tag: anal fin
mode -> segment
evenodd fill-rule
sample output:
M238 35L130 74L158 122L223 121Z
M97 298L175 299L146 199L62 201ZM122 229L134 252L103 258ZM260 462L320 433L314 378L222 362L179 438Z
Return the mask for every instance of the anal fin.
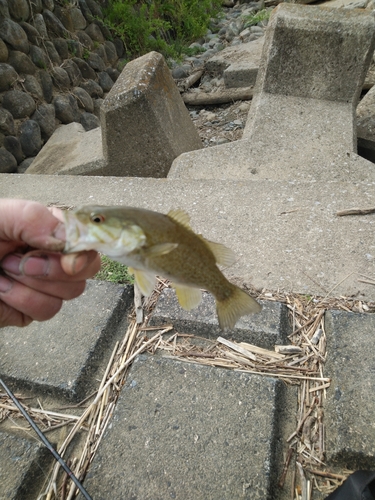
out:
M150 296L155 286L155 275L146 272L131 268L129 268L134 275L136 283L142 294L147 297Z
M178 300L182 308L189 311L194 308L198 306L202 298L202 294L200 289L181 285L179 284L172 283L172 287L175 289Z

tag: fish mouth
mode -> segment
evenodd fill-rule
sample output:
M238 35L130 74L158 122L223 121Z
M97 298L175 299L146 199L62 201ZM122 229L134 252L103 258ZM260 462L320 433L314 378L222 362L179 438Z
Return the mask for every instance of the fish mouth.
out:
M88 230L87 226L78 219L73 212L67 211L63 212L66 235L66 240L64 249L63 253L67 254L87 250L89 250L87 242L88 234Z

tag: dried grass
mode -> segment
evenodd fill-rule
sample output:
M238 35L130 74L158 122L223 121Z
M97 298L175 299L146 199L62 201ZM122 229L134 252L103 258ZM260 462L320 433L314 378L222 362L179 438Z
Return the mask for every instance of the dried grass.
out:
M326 357L326 334L324 326L324 313L328 309L362 312L375 311L375 304L365 304L360 301L343 297L334 299L328 297L320 298L289 294L264 292L258 295L258 299L283 302L289 310L293 332L289 337L291 344L283 349L278 346L277 351L267 350L244 342L238 343L220 337L215 341L199 339L193 335L176 331L167 336L167 332L173 329L172 325L160 327L148 326L149 317L163 288L169 285L160 279L158 285L151 297L143 303L143 322L139 324L139 303L137 317L134 309L123 340L115 346L97 392L75 407L75 411L81 411L81 415L56 412L28 406L21 395L17 395L30 415L44 433L65 426L69 426L69 432L57 451L68 462L76 477L83 481L110 420L131 362L138 354L146 351L153 353L157 350L186 362L218 367L249 373L280 378L287 384L298 385L298 411L295 431L287 438L284 467L279 482L280 488L284 485L287 474L293 475L292 500L310 499L314 488L327 494L341 484L351 471L342 471L338 474L328 469L325 463L324 416L324 403L331 380L324 376L324 364ZM56 463L49 475L44 490L38 498L70 500L76 496L76 487ZM0 421L20 417L18 410L5 394L0 394ZM85 442L80 457L69 446L77 435L85 435ZM82 411L82 404L88 404ZM149 339L148 332L153 334Z

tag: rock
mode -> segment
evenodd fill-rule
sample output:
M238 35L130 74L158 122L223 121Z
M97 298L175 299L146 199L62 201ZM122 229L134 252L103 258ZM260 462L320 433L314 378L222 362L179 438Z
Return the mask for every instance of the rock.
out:
M13 117L11 113L7 110L2 108L0 108L0 132L1 132L7 136L8 135L13 135L16 133L16 129Z
M99 84L102 88L105 93L110 91L114 84L113 80L110 77L106 71L103 71L98 73L98 82Z
M78 122L80 121L80 115L77 103L75 99L72 95L59 95L54 98L53 102L55 109L56 118L58 118L63 124L67 124L75 121Z
M0 62L6 62L8 59L9 54L8 49L6 45L2 39L0 39Z
M103 97L104 93L103 90L99 84L94 81L90 79L86 81L81 83L80 87L87 91L90 96L94 98L101 97Z
M42 101L44 96L43 95L43 91L41 86L37 79L37 78L32 75L26 75L24 80L24 84L23 84L28 93L36 100L38 100Z
M175 67L172 71L172 77L175 79L183 79L188 77L190 73L191 69L191 66L186 64L183 64L183 65Z
M77 65L73 60L69 59L70 60L66 60L63 64L62 67L67 73L69 77L71 85L73 86L77 86L81 83L82 79L82 76L80 71Z
M103 60L99 55L94 52L91 52L88 57L87 62L91 68L92 68L96 71L105 71L106 67Z
M12 86L17 80L18 79L18 75L14 68L8 64L4 63L0 63L0 92L7 90L9 90Z
M94 0L86 0L86 2L93 16L98 17L102 19L104 17L101 9L97 2Z
M54 0L42 0L42 1L44 8L50 10L52 12L53 12L55 7L54 2Z
M34 112L36 107L34 99L28 94L24 92L17 90L12 90L5 93L3 99L3 107L11 113L14 118L24 118L30 116Z
M9 51L9 55L8 62L19 74L35 74L37 68L31 60L25 53L18 51Z
M95 18L94 23L98 25L105 39L112 39L112 35L108 28L107 27L101 20Z
M25 172L29 167L33 161L34 161L35 157L29 157L31 158L27 158L18 165L17 169L17 173L25 173Z
M84 51L83 47L80 42L76 41L78 40L68 39L70 40L67 40L68 45L68 49L72 56L76 57L81 58Z
M94 44L92 40L88 34L84 31L82 30L80 30L76 32L76 35L79 41L85 49L91 50L94 48Z
M93 114L86 112L81 113L81 118L80 122L86 131L88 131L96 128L100 126L100 121L98 117Z
M51 103L52 102L53 92L53 82L51 77L49 73L41 69L38 73L39 80L42 88L44 98L47 103Z
M96 80L96 72L82 59L77 57L73 57L72 59L77 65L78 66L83 78L89 80L89 79L94 80Z
M98 98L93 101L94 105L94 109L93 113L100 119L100 112L101 106L104 101L104 99L100 98Z
M34 16L33 23L34 26L39 33L42 38L46 40L49 39L49 38L46 25L42 14L39 13Z
M68 41L62 38L55 38L53 41L54 46L59 55L62 60L68 59L69 58Z
M32 120L27 120L21 124L20 131L20 141L22 149L26 157L32 156L36 156L40 150L42 146L41 131L39 125L36 121Z
M70 9L56 5L54 10L54 14L61 22L66 29L70 32L74 32L74 28L72 19Z
M20 25L13 21L9 18L2 18L0 21L0 37L3 41L7 43L15 50L20 51L26 54L29 52L29 45L27 36L25 32Z
M118 57L115 45L111 41L107 40L106 40L104 44L104 47L106 54L107 59L110 64L113 65L115 64L118 58Z
M18 165L23 159L23 154L20 142L18 138L14 136L6 136L4 140L4 147L13 155L17 162Z
M60 65L62 61L52 41L46 41L45 40L44 45L47 51L49 59L53 62L52 63L56 65Z
M28 4L27 0L13 0L8 3L8 5L10 14L12 18L19 22L24 21L28 19L30 14L29 4Z
M110 67L106 69L106 71L110 77L113 81L114 82L116 82L117 78L119 77L120 73L117 69Z
M94 19L94 17L86 2L86 0L79 0L79 6L82 13L86 20L91 23Z
M54 86L61 90L65 90L69 89L70 85L70 79L67 72L62 68L60 67L54 67L51 72L51 74Z
M80 87L75 87L72 92L72 94L76 97L79 108L83 109L89 113L93 113L94 109L94 105L93 101L91 97L87 92L87 91Z
M53 104L41 104L32 116L32 119L38 123L41 131L42 136L44 140L48 140L52 135L56 128L55 112L55 108Z
M35 45L31 45L30 48L30 57L32 61L38 68L45 69L49 68L50 64L50 62L44 50L43 50L39 47Z
M116 51L118 58L120 58L123 56L124 52L124 46L123 41L119 38L115 38L113 41Z
M35 27L30 24L26 22L21 22L20 25L25 32L30 43L34 45L37 45L40 39L40 35L38 31Z
M85 32L89 35L91 39L100 43L104 43L105 39L101 30L99 26L95 23L91 23L85 30Z
M97 54L103 61L105 65L106 68L109 64L107 57L107 55L105 49L104 44L99 44L99 46L98 47L94 49L93 53Z
M42 1L43 0L33 0L33 2L31 2L31 8L34 15L37 14L41 13L43 8Z
M87 24L87 23L85 18L80 9L74 6L71 10L71 15L74 29L72 30L76 32L79 30L84 30Z
M64 38L68 38L70 37L70 33L64 26L61 22L50 10L46 9L43 12L43 17L48 31L52 34L56 36Z
M0 17L4 17L9 18L10 16L9 11L8 4L7 0L0 0Z
M5 148L1 147L0 150L0 173L13 173L16 171L17 167L17 162L14 156L8 151Z

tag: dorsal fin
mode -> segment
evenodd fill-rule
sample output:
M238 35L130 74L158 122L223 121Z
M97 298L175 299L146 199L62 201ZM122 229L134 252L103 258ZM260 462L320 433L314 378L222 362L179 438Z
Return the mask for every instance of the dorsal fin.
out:
M172 219L191 231L190 221L190 217L186 212L181 209L173 209L169 211L167 215Z
M236 256L233 251L222 244L214 242L207 240L201 235L199 235L200 237L213 253L215 257L216 263L222 266L226 267L231 266L235 262Z

